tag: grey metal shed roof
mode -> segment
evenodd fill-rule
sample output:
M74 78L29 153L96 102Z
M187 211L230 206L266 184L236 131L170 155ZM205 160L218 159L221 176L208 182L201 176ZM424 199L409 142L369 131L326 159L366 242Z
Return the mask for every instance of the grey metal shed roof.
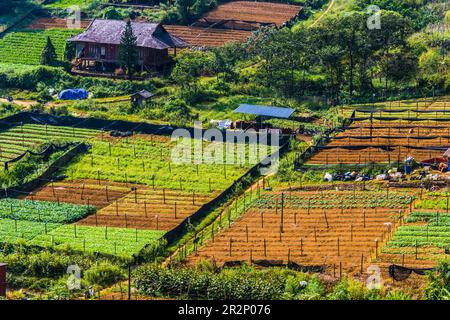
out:
M242 104L233 112L240 113L251 114L256 115L277 118L283 118L287 119L296 111L292 108L278 107L266 106L258 105Z
M155 94L150 92L146 90L143 90L139 91L131 95L132 96L136 96L138 95L145 99L147 99L154 96Z
M176 47L186 47L187 45L183 40L167 32L164 27L157 23L137 22L133 22L131 23L134 34L137 38L136 42L138 47L143 47L157 49L164 49ZM121 37L127 21L117 20L94 19L85 31L69 39L69 41L78 42L86 42L104 44L110 44L119 45L120 43Z

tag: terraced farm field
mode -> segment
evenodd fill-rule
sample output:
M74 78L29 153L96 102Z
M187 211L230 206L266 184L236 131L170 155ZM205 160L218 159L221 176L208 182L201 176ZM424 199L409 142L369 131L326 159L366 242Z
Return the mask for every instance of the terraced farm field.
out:
M413 197L410 193L396 192L390 193L388 199L385 192L371 191L322 191L302 191L282 194L278 193L265 193L251 202L240 217L228 227L225 219L223 230L217 233L213 238L209 237L205 245L187 257L187 263L192 265L203 259L213 260L219 265L231 261L270 260L293 261L301 265L324 265L329 273L340 268L345 272L359 272L375 257L385 241L405 214Z
M447 258L450 253L450 216L449 211L450 207L449 194L445 192L429 192L415 202L414 209L405 220L405 224L397 229L393 237L386 245L381 256L381 261L385 262L390 261L401 265L405 265L415 267L432 267L436 265L438 261Z
M56 126L31 124L26 124L22 125L18 125L4 131L0 131L0 161L2 162L13 159L25 152L26 150L35 148L47 142L56 141L83 141L93 137L99 132L93 130Z
M38 65L40 62L40 56L48 37L50 37L55 48L59 60L63 59L66 42L68 38L80 32L79 30L71 29L50 29L48 30L24 30L7 33L4 37L0 39L0 61L3 63L12 63L30 65Z
M214 10L206 14L203 18L209 22L220 22L226 20L236 20L261 23L272 23L279 26L292 19L302 10L301 6L278 3L243 1L231 1L226 3L218 5Z
M432 102L422 101L410 106L400 104L400 109L396 108L376 107L369 108L365 106L365 110L357 109L353 116L354 121L341 132L334 136L326 146L320 146L318 151L306 164L313 165L362 164L373 162L378 163L392 163L401 161L408 156L414 157L417 161L421 161L442 156L443 152L450 147L450 109L446 110L448 102L445 100Z
M229 43L244 42L251 36L252 32L244 30L223 29L213 28L208 28L189 26L168 25L164 25L164 28L169 32L185 40L190 46L201 47L219 47Z
M92 141L92 147L89 152L76 161L65 170L70 179L98 179L129 184L134 183L154 187L207 194L212 191L223 190L248 170L251 166L247 162L242 165L236 164L219 164L203 162L199 164L188 163L184 164L175 164L172 160L172 148L177 144L167 138L149 135L138 135L128 139L112 139L105 141L98 139ZM202 159L207 160L206 155ZM221 143L221 147L226 146Z
M104 228L74 225L63 225L53 229L46 234L41 233L29 241L30 244L42 246L51 246L57 248L63 248L68 245L73 249L85 252L98 252L118 256L129 257L133 254L136 254L148 244L155 243L165 233L161 231L153 231L133 229L115 228L104 227Z

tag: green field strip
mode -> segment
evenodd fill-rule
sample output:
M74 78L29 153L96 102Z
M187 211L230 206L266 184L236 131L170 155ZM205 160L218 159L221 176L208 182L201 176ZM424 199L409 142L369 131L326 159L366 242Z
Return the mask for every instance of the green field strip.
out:
M20 239L30 240L40 234L45 234L59 226L59 224L45 223L36 222L32 221L16 220L8 219L0 219L0 242L11 242L13 243Z
M153 243L159 240L166 231L128 229L124 228L102 227L94 227L75 225L64 225L54 229L47 234L41 234L29 241L29 244L44 246L52 246L56 248L62 248L68 245L72 248L76 250L88 252L99 252L112 255L128 257L135 253L138 253L145 245Z
M91 206L78 205L66 203L61 203L44 201L13 199L5 198L7 199L0 199L0 218L5 218L19 220L53 223L68 223L77 221L95 212L95 208Z

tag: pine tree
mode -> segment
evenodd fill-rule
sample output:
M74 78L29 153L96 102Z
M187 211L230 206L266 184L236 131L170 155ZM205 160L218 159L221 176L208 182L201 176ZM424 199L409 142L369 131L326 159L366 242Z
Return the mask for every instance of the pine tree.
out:
M132 72L132 68L137 60L138 56L136 45L137 37L133 33L131 22L129 19L126 24L125 28L121 36L121 40L119 50L119 60L121 64L126 66L129 77Z
M54 66L57 64L57 57L55 49L50 37L47 37L47 42L41 53L40 62L41 65L45 65Z

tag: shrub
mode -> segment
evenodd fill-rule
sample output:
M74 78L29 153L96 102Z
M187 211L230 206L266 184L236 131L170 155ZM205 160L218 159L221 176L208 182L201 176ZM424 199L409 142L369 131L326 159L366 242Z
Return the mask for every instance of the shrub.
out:
M121 268L115 265L110 262L105 261L96 264L86 271L84 275L84 279L91 285L97 285L103 287L109 286L120 281L125 279L126 277Z

